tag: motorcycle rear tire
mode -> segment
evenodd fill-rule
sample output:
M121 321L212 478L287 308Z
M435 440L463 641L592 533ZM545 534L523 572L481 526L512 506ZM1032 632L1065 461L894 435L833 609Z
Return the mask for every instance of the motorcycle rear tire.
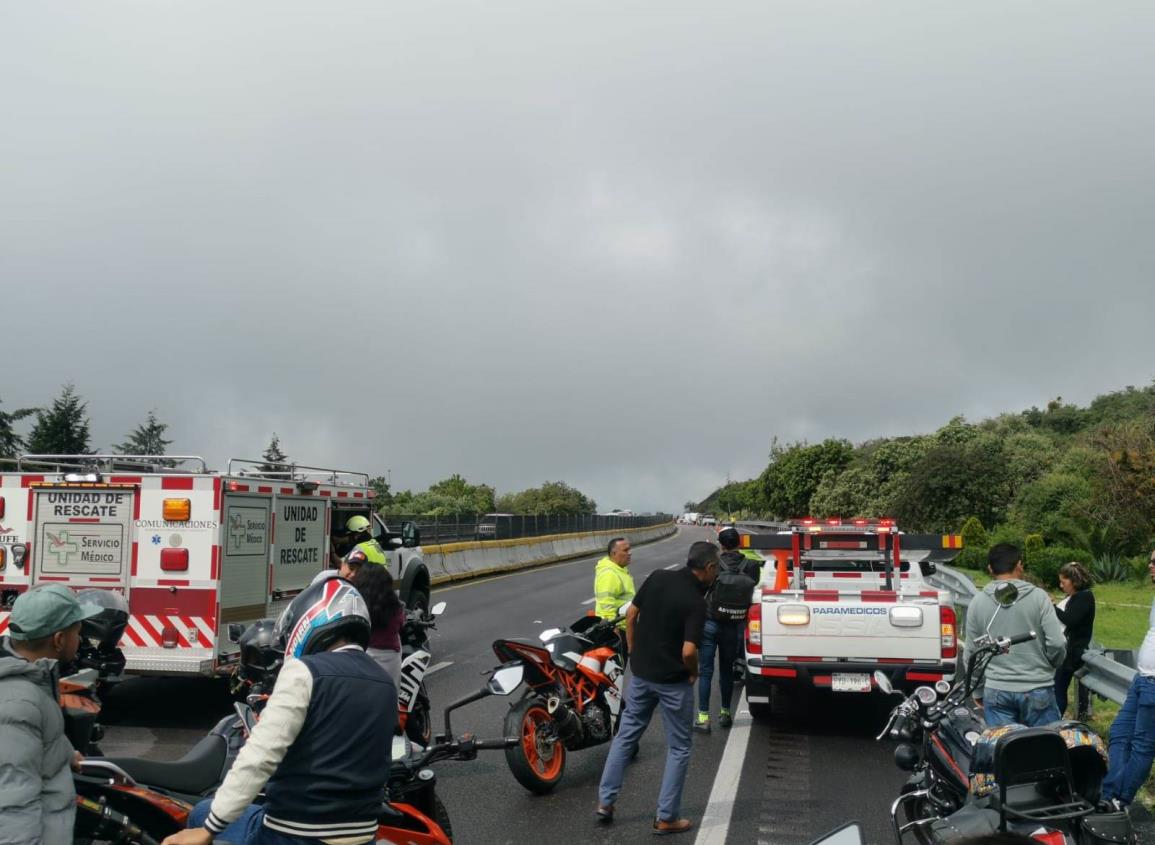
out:
M432 724L428 697L423 684L414 705L414 709L409 713L406 720L405 731L407 737L414 742L428 748L432 740Z
M530 696L513 705L504 720L505 735L520 738L519 744L505 750L507 762L514 777L522 786L535 794L544 795L552 791L564 774L567 750L560 739L545 744L536 736L539 726L553 722L544 703L535 697Z

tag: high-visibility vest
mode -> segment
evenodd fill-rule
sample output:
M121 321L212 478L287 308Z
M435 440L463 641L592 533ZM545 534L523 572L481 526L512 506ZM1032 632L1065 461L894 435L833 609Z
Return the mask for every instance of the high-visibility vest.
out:
M631 575L626 567L621 567L605 556L596 565L594 590L595 594L595 612L603 619L613 619L617 617L620 606L634 597L635 586ZM624 619L618 625L623 631L626 627Z

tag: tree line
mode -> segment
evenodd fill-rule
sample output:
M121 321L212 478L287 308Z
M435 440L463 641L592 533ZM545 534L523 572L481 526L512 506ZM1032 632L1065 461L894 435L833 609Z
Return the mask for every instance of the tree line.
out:
M589 514L596 512L596 502L563 481L546 482L540 486L498 496L493 485L471 484L456 473L420 492L407 490L392 492L386 476L376 476L370 481L381 511L388 515L439 516L453 514L481 514L497 512L544 516ZM66 384L47 408L21 408L5 412L0 396L0 458L13 458L24 452L36 454L73 455L93 454L87 403L71 384ZM165 436L169 426L158 419L155 410L150 410L143 421L111 448L113 454L164 457L173 441ZM270 474L288 473L292 464L275 431L262 454L259 469Z
M994 542L1013 541L1026 548L1028 566L1044 581L1066 560L1078 560L1091 566L1097 576L1108 581L1141 576L1155 533L1155 384L1142 388L1131 387L1098 396L1084 408L1056 398L1045 406L973 422L957 416L933 433L874 439L857 444L841 439L783 444L773 441L767 466L758 477L723 486L700 503L697 510L738 511L767 518L893 516L904 530L943 533L962 531L967 547L961 562L982 567L986 548Z

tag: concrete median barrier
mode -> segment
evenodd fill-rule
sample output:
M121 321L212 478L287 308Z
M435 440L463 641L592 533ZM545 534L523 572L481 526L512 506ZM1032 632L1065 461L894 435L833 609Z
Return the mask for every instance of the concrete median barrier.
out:
M604 553L606 543L614 536L627 537L633 545L640 545L670 536L678 530L673 521L649 527L493 541L475 541L423 546L422 551L434 585L534 567L571 559Z

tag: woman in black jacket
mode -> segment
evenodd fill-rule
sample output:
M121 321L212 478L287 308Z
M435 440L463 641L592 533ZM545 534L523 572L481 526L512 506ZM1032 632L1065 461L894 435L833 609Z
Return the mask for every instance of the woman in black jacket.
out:
M1066 628L1067 652L1063 663L1057 670L1055 680L1055 692L1060 714L1065 712L1068 701L1068 689L1075 672L1082 666L1082 655L1091 642L1095 615L1095 597L1090 587L1092 580L1086 568L1077 562L1069 562L1059 569L1059 585L1067 597L1056 606L1056 612L1060 621ZM1076 718L1084 720L1089 716L1090 693L1088 688L1078 683L1078 709Z

